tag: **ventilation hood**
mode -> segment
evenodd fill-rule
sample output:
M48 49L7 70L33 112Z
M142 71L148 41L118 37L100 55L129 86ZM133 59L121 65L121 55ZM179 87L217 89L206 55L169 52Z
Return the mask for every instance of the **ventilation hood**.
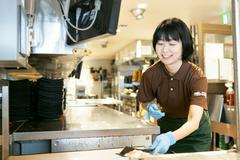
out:
M116 32L121 0L68 0L10 0L1 2L0 11L0 15L7 15L0 17L1 23L0 30L1 28L0 36L4 37L4 41L0 43L0 68L14 69L19 68L32 69L33 66L41 75L49 77L64 78L75 69L83 57L89 55L90 51L84 47L83 43L93 38L107 34L115 34ZM84 21L83 25L75 20ZM9 8L11 8L11 12L9 12ZM74 24L76 29L73 28ZM86 19L83 17L89 17Z

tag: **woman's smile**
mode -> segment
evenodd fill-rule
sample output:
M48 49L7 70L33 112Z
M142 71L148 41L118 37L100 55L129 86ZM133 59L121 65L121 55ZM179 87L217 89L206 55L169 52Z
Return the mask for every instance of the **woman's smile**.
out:
M161 56L165 59L168 59L172 57L172 55L163 55Z

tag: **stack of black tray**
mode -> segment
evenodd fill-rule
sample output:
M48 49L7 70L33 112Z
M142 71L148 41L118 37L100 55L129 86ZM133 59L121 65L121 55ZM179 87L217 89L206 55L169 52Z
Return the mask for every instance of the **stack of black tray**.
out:
M30 118L31 118L31 113L30 109L31 105L31 83L30 81L25 79L26 80L10 80L9 83L9 115L10 121L14 121L27 120Z
M37 112L39 117L46 119L58 119L63 113L63 79L52 79L42 78L38 80L38 85Z

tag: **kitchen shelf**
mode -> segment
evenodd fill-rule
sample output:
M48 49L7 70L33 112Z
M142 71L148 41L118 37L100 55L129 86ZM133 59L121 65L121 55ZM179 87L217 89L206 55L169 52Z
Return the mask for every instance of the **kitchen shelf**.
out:
M152 41L150 40L136 40L126 46L121 50L119 51L115 54L117 56L115 57L116 63L117 65L126 64L126 63L128 64L135 63L140 64L145 62L145 59L153 58L153 59L157 57L153 50L152 45Z
M232 29L231 25L211 24L202 24L198 25L198 32L199 30L198 37L198 53L199 59L198 64L204 71L209 80L215 80L216 82L217 83L223 80L230 81L228 80L233 81L233 54L232 33ZM228 64L227 66L225 65ZM232 69L231 67L232 64Z

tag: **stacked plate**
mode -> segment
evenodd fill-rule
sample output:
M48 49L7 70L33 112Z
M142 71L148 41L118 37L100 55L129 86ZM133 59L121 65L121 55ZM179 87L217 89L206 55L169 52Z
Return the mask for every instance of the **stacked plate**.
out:
M63 114L63 110L62 106L63 102L63 79L52 79L42 78L38 80L38 85L37 112L39 117L46 119L57 119Z
M9 81L9 113L10 121L14 121L27 120L30 118L31 118L30 108L31 104L31 82L28 80L18 80L12 81L13 80Z
M38 117L37 112L38 96L38 83L39 82L35 81L33 83L32 81L31 88L31 109L30 107L31 114L34 119L37 119Z

